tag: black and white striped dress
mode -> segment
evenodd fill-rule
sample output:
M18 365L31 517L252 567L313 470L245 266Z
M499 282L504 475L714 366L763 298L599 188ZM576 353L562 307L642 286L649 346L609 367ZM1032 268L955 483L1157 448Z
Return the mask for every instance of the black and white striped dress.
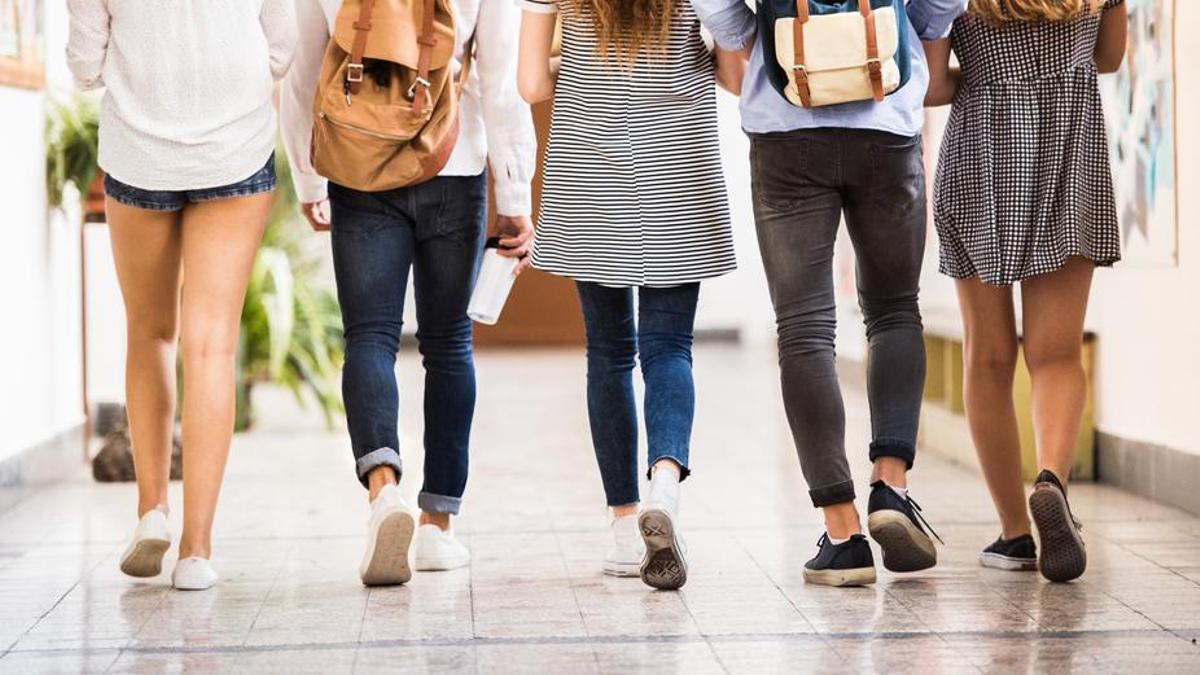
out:
M1103 267L1119 261L1121 240L1105 128L1094 58L1101 17L1095 13L1071 21L993 25L970 12L956 19L950 38L962 69L962 78L943 140L934 189L934 215L940 241L940 272L955 278L977 278L988 284L1003 286L1060 269L1071 256L1082 256ZM1105 11L1124 0L1106 0Z
M557 80L533 262L534 266L548 272L613 287L671 287L720 275L736 269L728 205L718 139L713 63L701 36L699 22L689 2L680 3L667 46L660 52L645 49L632 68L601 60L592 21L570 1L525 0L526 11L561 12L563 27L562 65Z

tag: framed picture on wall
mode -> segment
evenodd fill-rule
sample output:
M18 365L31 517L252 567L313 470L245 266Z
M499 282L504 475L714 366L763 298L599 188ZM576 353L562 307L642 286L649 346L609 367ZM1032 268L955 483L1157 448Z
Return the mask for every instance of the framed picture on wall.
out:
M12 86L33 89L41 89L45 82L43 10L44 0L0 0L0 86Z
M1130 264L1163 267L1176 266L1178 257L1178 219L1176 161L1175 52L1175 0L1126 0L1129 33L1126 60L1117 74L1103 76L1101 82L1117 198L1118 214L1122 226L1124 260Z

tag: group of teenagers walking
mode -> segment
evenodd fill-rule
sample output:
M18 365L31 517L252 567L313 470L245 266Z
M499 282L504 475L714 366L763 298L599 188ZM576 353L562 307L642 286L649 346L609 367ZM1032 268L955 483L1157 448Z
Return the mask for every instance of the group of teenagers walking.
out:
M980 564L1068 581L1083 574L1087 555L1066 489L1086 393L1079 348L1093 270L1119 260L1119 232L1096 74L1118 69L1125 50L1126 11L1121 0L765 0L753 10L740 0L301 0L139 2L135 0L70 0L69 64L81 88L104 88L99 142L114 259L127 314L127 401L138 487L138 526L119 566L132 577L158 576L171 543L167 491L176 404L176 345L182 354L183 525L172 583L177 589L204 590L218 582L210 535L233 428L235 359L243 297L276 185L274 82L280 80L281 131L304 216L315 231L328 230L346 341L343 391L355 470L371 505L361 579L370 586L407 583L414 572L463 568L471 557L452 526L463 502L476 391L468 301L488 236L506 257L575 280L586 330L586 394L592 441L611 520L611 548L597 559L604 573L674 590L687 582L687 551L677 520L694 419L693 328L701 283L736 268L718 134L716 86L740 96L742 127L749 137L754 221L776 318L783 402L811 500L826 527L802 573L810 584L864 585L877 579L869 533L891 572L917 572L937 564L936 536L909 493L926 365L917 289L926 241L927 198L921 134L926 106L953 105L934 178L932 202L943 274L955 278L965 333L965 400L971 433L1000 522L1000 537L981 551ZM858 297L867 333L871 444L853 453L873 464L864 529L845 445L845 414L835 366L834 244L843 219L854 248ZM410 273L424 370L424 479L415 514L402 498L396 361ZM1012 386L1019 344L1033 379L1032 409L1040 472L1029 496L1023 483ZM536 232L531 197L537 145L529 105L554 98ZM641 365L649 490L642 499L634 368ZM498 221L488 224L489 168Z

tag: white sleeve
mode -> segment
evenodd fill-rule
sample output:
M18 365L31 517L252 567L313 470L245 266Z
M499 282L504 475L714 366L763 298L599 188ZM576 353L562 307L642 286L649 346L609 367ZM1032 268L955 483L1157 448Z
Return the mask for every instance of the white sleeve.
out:
M511 0L482 0L476 29L477 55L476 67L481 90L481 99L488 150L498 214L506 216L524 216L532 213L532 180L536 167L537 142L530 109L518 92L516 74L520 12Z
M518 0L518 5L521 9L532 13L549 14L554 14L558 12L557 4L552 0Z
M290 162L292 177L298 199L304 203L323 201L327 195L327 181L312 168L310 156L313 121L312 113L317 86L325 51L331 35L331 30L319 0L296 0L295 4L299 33L294 59L281 90L281 129L283 142Z
M292 60L297 38L297 27L292 0L264 0L260 12L260 22L268 42L271 72L276 80L282 79L287 72Z
M94 89L104 86L103 72L110 32L110 16L107 6L107 0L68 0L69 24L69 35L66 50L67 63L77 85L84 90Z

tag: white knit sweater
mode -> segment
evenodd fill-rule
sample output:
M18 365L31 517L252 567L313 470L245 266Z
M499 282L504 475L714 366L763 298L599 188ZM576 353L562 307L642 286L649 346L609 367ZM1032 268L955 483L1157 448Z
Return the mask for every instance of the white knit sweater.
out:
M105 87L100 122L100 166L116 180L146 190L188 190L224 186L247 178L263 167L274 148L276 121L272 100L274 81L282 78L289 66L297 35L292 0L68 0L71 24L66 58L80 88L86 89Z

